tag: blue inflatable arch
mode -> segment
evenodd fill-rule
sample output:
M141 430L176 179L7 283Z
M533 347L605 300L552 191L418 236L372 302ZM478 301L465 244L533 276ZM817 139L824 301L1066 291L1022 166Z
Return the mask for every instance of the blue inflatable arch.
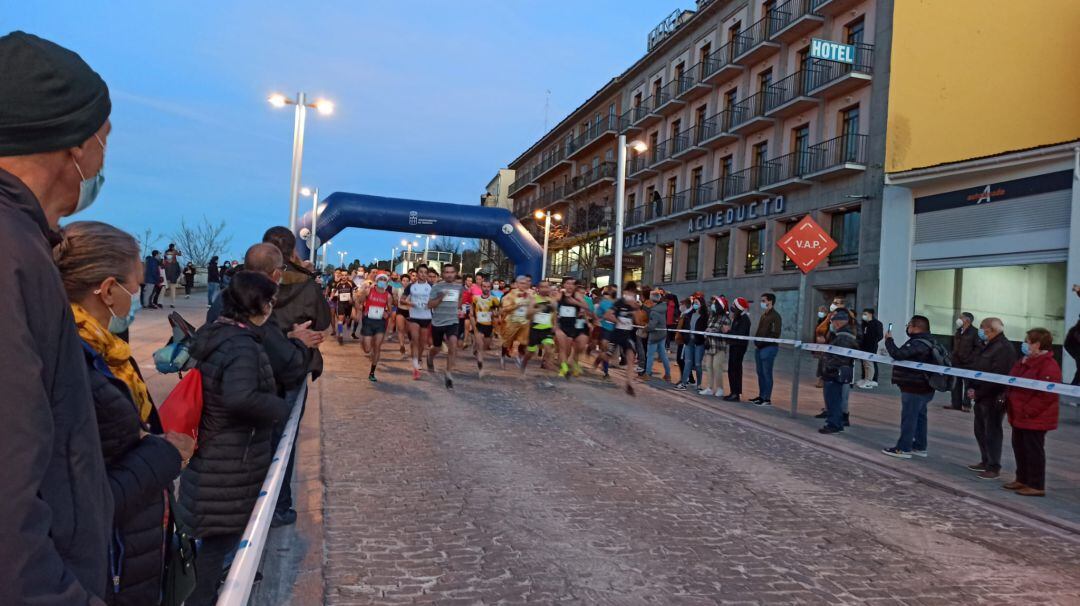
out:
M543 250L531 235L509 210L502 208L472 206L337 192L328 196L320 203L316 236L318 242L326 242L348 227L421 234L435 233L442 236L488 239L496 243L514 264L516 273L532 275L537 280L541 274ZM307 237L311 224L311 211L301 218L297 227L298 253L303 260L309 257Z

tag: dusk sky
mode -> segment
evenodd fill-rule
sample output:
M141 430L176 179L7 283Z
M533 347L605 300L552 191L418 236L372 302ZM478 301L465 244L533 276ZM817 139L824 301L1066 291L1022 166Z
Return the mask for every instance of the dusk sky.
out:
M340 191L475 205L491 177L543 134L546 89L551 91L549 127L555 124L607 81L644 54L648 32L674 8L693 8L692 0L589 0L345 1L306 3L240 0L173 3L126 0L45 0L5 3L4 30L20 29L48 38L81 54L109 83L113 101L113 128L106 159L106 184L95 206L78 217L109 222L137 234L151 227L165 245L180 219L226 221L233 240L228 256L237 257L272 224L287 224L293 109L273 109L265 98L277 90L291 97L299 90L334 101L338 109L330 118L309 112L302 181L327 193ZM401 234L352 229L334 238L329 260L336 263L340 249L365 262L387 258Z

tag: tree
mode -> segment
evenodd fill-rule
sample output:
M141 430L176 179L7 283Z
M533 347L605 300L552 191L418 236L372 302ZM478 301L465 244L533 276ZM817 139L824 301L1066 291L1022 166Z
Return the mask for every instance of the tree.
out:
M137 239L143 256L149 256L154 249L156 248L162 237L160 234L154 236L152 228L146 228L139 236Z
M233 237L224 234L226 225L224 221L214 226L204 215L200 223L189 226L182 217L179 229L173 236L176 245L186 258L197 266L206 266L212 257L222 255L231 243Z
M455 255L462 254L463 246L462 240L446 236L440 236L431 243L431 250L442 252L449 252Z

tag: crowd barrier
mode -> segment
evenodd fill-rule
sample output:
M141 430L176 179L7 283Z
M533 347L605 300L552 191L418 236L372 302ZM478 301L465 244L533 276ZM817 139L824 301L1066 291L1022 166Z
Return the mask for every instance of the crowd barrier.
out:
M251 516L243 534L223 587L218 597L217 606L247 606L261 560L278 496L282 486L291 452L294 447L300 414L307 396L308 386L306 380L299 391L263 484Z

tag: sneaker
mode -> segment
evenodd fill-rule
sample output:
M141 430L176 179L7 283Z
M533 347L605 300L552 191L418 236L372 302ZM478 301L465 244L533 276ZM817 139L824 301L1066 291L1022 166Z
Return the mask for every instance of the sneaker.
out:
M868 385L870 389L879 387L879 383L875 380L873 381L868 381Z
M631 384L627 384L625 388L626 393L631 396L636 396L635 391L632 385Z
M583 373L581 366L577 362L573 362L571 366L571 372L574 377L580 377Z
M271 523L271 528L276 528L295 524L297 517L297 512L291 508L283 512L274 512Z
M1010 482L1003 485L1002 488L1008 490L1017 490L1027 487L1022 483L1014 480L1013 482Z
M758 401L755 402L751 401L757 406L762 407L766 407L771 406L771 400L765 399L760 399L759 397Z
M569 366L564 361L560 366L559 372L559 376L563 378L567 377L569 370Z
M447 390L452 390L454 386L453 381L451 377L447 376L445 379L444 383Z
M838 428L831 426L827 425L817 430L822 434L832 434L844 432L842 428Z
M998 471L987 470L977 474L976 477L983 480L994 480L999 478L1000 474Z
M855 383L856 388L866 389L870 389L870 382L866 380L860 380Z
M433 372L435 371L433 359L429 357L426 363L428 372Z
M681 383L677 383L673 388L674 390L681 391L686 391L687 389L686 385Z
M1016 494L1023 496L1041 497L1045 497L1046 491L1041 489L1037 489L1024 486L1026 487L1021 488L1016 491Z
M421 378L421 374L419 369L414 368L413 371L413 380L420 380Z
M352 339L356 340L360 339L359 338L355 332L352 332L351 335Z
M710 388L706 388L698 391L698 394L702 396L710 396L714 394L714 393Z
M894 448L884 448L881 452L886 455L891 457L903 459L912 459L912 453L907 451L903 451L897 448L893 447Z
M340 334L338 336L338 341L339 345L343 346L344 342L344 336Z
M754 398L749 401L750 403L757 404L759 403L764 399L760 396Z
M922 458L927 458L928 456L928 451L926 450L921 450L913 449L911 452L912 455L915 456Z
M815 417L813 418L820 419L824 419L828 418L828 411L823 409L819 414L815 415Z
M374 372L373 372L371 373L370 373L368 378L370 382L374 383L378 382Z
M967 465L967 469L976 472L985 472L986 468L984 464L980 462L975 464Z

